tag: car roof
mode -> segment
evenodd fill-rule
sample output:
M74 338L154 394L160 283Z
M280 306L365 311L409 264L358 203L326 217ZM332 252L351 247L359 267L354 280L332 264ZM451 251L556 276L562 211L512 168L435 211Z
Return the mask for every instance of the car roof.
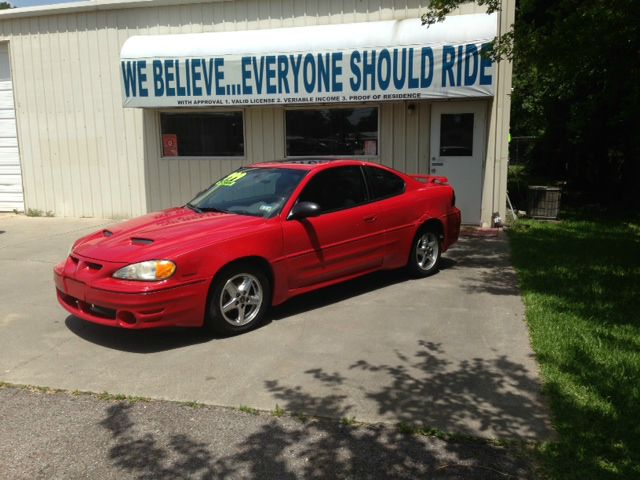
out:
M255 163L248 167L265 168L281 168L305 170L311 170L330 164L334 166L361 165L370 163L363 160L353 159L342 159L312 158L306 158L302 159L289 159Z

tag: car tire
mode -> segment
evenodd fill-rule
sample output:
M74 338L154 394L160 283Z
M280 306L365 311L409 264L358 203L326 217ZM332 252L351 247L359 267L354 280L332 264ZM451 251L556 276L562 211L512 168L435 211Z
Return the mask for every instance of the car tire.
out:
M268 278L263 269L249 262L243 262L230 265L219 272L212 284L209 296L205 321L205 327L214 333L225 336L234 335L248 331L258 325L263 319L270 305L271 295L271 286Z
M430 276L438 271L439 267L442 250L442 241L440 232L432 227L424 227L418 231L412 243L411 249L407 266L410 275L417 278Z

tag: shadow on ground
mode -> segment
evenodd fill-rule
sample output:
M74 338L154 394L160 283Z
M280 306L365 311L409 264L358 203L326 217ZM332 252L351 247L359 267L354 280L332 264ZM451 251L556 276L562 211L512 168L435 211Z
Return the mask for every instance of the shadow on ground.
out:
M476 435L480 432L489 437L539 440L548 438L552 435L547 418L547 412L540 398L540 386L531 372L504 356L489 360L478 358L456 362L446 356L441 344L419 340L417 351L412 355L396 351L397 362L390 364L373 364L365 360L358 361L349 366L349 370L362 370L376 376L378 381L366 383L379 386L364 392L367 398L374 401L380 416L413 425L441 428L450 432ZM286 385L277 380L266 380L265 385L286 411L315 414L337 419L349 417L354 406L350 399L343 395L329 394L321 397L308 394L301 386ZM328 392L348 381L339 372L328 372L319 368L305 371L313 380L326 386Z
M254 427L231 449L233 453L216 456L212 452L224 433L216 431L205 441L183 433L161 433L145 430L145 425L136 425L132 418L134 405L120 403L108 407L101 425L110 432L112 440L107 456L113 465L142 479L233 478L323 479L330 478L409 478L454 479L532 478L531 465L517 445L501 446L488 442L460 438L446 441L433 437L412 436L391 427L377 426L348 426L335 421L318 419L295 423L289 418L267 418ZM349 410L343 403L345 399L338 396L316 398L295 387L284 387L275 382L267 382L271 390L277 393L285 410L322 408L337 418L348 416ZM308 372L321 382L333 383L342 381L342 377L316 370ZM393 395L386 399L380 398L380 408L389 408ZM217 410L201 409L197 413L217 414ZM448 411L457 409L454 401ZM423 346L422 351L429 351L431 347ZM408 380L401 374L397 380Z
M311 478L407 478L454 479L533 478L529 460L522 456L518 442L501 445L464 436L479 432L502 439L543 439L552 436L535 374L505 355L460 361L447 355L442 344L417 339L413 349L395 352L395 360L377 364L363 358L346 366L339 372L316 368L306 370L313 388L276 379L265 378L264 386L281 409L302 419L311 414L322 418L291 425L292 419L268 419L237 443L232 454L214 455L210 444L221 441L217 436L204 440L181 432L170 435L149 431L131 421L131 405L119 404L110 406L102 425L111 432L113 442L107 455L115 466L140 478ZM443 264L443 269L486 268L481 281L471 274L465 287L469 293L488 293L494 295L518 295L515 278L504 255L504 242L483 239L462 241ZM272 311L272 319L279 320L409 280L402 272L382 272L293 299ZM407 435L392 426L351 426L357 406L345 391L361 388L363 396L373 402L380 416L401 422L404 428L418 429L436 435L428 437ZM349 371L376 377L376 381L354 386L349 377ZM437 438L441 433L437 428L446 428L449 433L463 434L446 441ZM178 342L167 336L165 342Z
M291 316L327 306L377 290L401 283L415 281L413 278L409 277L404 269L380 271L342 283L317 290L291 299L283 304L273 308L269 315L268 321L285 319ZM442 258L440 268L442 270L450 269L457 263L449 258Z
M106 326L84 321L70 314L65 321L66 327L77 336L85 340L107 348L134 353L153 353L175 349L215 340L224 340L224 338L215 338L203 329L189 328L132 330ZM399 283L414 281L402 270L393 270L374 273L336 285L328 287L296 297L272 309L263 323L257 328L263 328L273 321L285 320L290 317L330 305ZM442 258L441 270L452 268L456 263L453 259Z
M511 265L508 243L502 238L482 238L480 239L462 239L452 250L452 255L455 261L453 269L462 271L463 288L469 293L487 293L493 295L520 295L516 274ZM464 273L470 269L474 269L473 273Z
M65 320L66 327L77 336L85 340L107 348L134 353L140 353L145 354L171 350L210 341L212 340L212 336L202 329L166 329L130 330L90 323L70 315Z

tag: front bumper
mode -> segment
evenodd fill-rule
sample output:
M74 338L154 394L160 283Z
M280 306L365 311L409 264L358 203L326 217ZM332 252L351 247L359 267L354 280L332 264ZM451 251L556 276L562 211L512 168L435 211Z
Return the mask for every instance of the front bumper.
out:
M137 329L176 326L183 327L197 327L203 324L206 302L209 286L204 279L169 285L151 285L146 282L122 282L110 278L112 268L107 265L101 275L85 267L84 263L95 265L97 261L86 262L82 259L69 259L54 267L54 279L58 301L62 307L75 316L84 320L103 325L132 329ZM108 288L112 281L114 289Z

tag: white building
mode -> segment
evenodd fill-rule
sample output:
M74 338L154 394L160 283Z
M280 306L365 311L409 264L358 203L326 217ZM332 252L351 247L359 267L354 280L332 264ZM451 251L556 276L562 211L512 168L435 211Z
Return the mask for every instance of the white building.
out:
M183 203L226 173L254 161L310 156L366 158L404 171L447 176L455 188L464 223L489 225L494 212L505 214L511 63L492 63L479 54L482 46L513 24L515 0L503 0L502 12L490 16L474 3L469 3L441 23L426 29L419 21L429 2L414 0L190 0L95 0L0 11L0 210L35 209L61 216L129 217Z

